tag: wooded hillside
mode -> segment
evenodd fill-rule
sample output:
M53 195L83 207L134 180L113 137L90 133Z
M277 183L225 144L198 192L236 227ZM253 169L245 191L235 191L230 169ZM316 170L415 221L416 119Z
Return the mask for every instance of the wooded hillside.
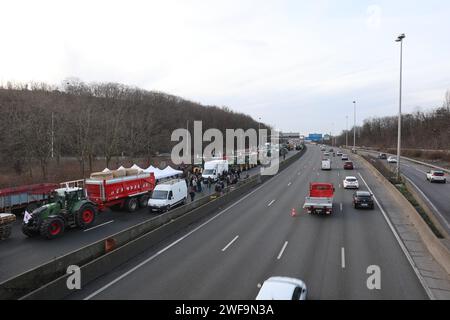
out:
M450 150L450 91L447 91L442 107L434 108L427 112L419 111L412 113L407 113L402 115L402 148L436 150ZM397 144L398 116L390 116L388 117L377 117L364 120L363 126L356 126L356 140L358 146L366 146L382 148L395 148ZM345 130L336 140L338 145L345 145ZM353 145L353 127L348 134L348 141L349 145Z
M63 157L76 157L80 165L80 178L87 172L92 172L92 163L95 157L105 157L105 166L109 166L112 157L122 155L129 157L150 157L159 152L170 152L173 144L170 140L173 129L186 128L187 120L192 136L194 119L203 121L203 129L216 128L222 131L227 128L258 129L258 122L254 121L250 116L232 111L226 107L206 106L171 95L159 92L152 92L115 83L86 83L71 80L64 82L63 88L57 88L45 84L19 85L9 84L0 90L0 163L2 167L10 167L20 174L27 171L32 164L39 164L43 179L47 177L48 164L51 158L52 140L54 160L58 161Z

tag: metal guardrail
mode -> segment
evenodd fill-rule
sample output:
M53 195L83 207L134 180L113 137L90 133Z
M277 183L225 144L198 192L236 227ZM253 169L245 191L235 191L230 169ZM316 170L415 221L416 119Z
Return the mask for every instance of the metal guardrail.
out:
M414 159L408 157L402 156L401 155L401 159L407 160L412 162L426 166L440 170L450 174L450 170L445 168L441 167L428 163ZM372 153L382 153L374 150L358 148L357 150L359 150ZM387 155L391 155L395 156L394 154L386 153Z

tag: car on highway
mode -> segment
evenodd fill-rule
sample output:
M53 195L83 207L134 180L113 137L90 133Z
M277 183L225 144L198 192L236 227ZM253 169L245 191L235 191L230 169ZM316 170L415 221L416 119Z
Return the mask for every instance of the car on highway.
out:
M397 159L396 156L391 156L387 158L387 162L390 163L397 163Z
M355 209L359 208L363 208L374 209L374 201L373 196L370 192L366 191L357 191L353 193L353 198L352 202L353 206Z
M261 287L259 292L255 300L306 300L307 293L307 289L306 285L302 280L294 278L288 277L271 277L265 281Z
M379 153L378 158L381 159L386 160L387 159L387 155L384 153Z
M351 161L345 161L343 167L346 170L352 170L354 169L353 162Z
M344 180L343 181L343 185L344 189L358 189L359 187L359 183L356 177L352 176L346 176Z
M330 153L329 152L325 152L323 153L324 157L329 157L330 155Z
M342 152L341 151L337 151L336 155L338 156L342 156Z
M341 159L342 160L348 160L348 155L346 154L342 154Z
M446 183L446 178L445 173L441 170L431 170L426 173L426 179L432 183L433 182L439 182Z

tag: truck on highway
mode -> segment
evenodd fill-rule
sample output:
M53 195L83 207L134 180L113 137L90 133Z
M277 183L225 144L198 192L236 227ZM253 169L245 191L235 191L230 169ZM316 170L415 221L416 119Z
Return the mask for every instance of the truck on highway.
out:
M202 179L207 181L210 177L213 181L217 181L219 178L223 173L228 171L228 160L224 159L221 160L220 159L216 160L206 161L204 164L204 169L202 175Z
M48 203L30 212L26 211L24 217L22 227L22 231L26 236L31 237L39 235L48 239L53 239L61 236L66 229L77 227L83 229L89 228L94 224L98 212L104 210L109 207L114 208L124 208L131 213L139 207L146 207L152 191L155 185L155 178L153 173L142 173L134 174L134 171L128 171L124 170L125 172L117 173L92 174L90 179L77 181L77 186L66 185L53 191ZM127 177L126 172L131 172Z
M168 211L172 208L178 205L182 205L186 203L188 194L186 181L183 179L173 179L157 185L153 191L152 195L148 202L148 206L151 212L155 211L160 212Z
M321 165L321 169L324 170L331 170L331 160L329 159L323 159Z
M332 213L334 193L335 189L332 183L314 182L310 183L309 192L309 196L305 197L305 201L303 207L307 213L318 213L316 214L324 213L328 215Z
M5 212L22 213L26 209L30 211L49 202L50 194L59 187L59 184L53 183L43 183L37 184L20 186L0 189L0 212Z

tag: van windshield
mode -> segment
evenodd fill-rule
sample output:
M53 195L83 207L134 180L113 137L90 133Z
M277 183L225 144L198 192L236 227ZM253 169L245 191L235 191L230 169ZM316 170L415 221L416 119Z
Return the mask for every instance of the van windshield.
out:
M204 175L210 175L214 174L214 170L212 169L205 169L203 172Z
M152 194L152 199L167 199L168 191L158 190L154 190Z

